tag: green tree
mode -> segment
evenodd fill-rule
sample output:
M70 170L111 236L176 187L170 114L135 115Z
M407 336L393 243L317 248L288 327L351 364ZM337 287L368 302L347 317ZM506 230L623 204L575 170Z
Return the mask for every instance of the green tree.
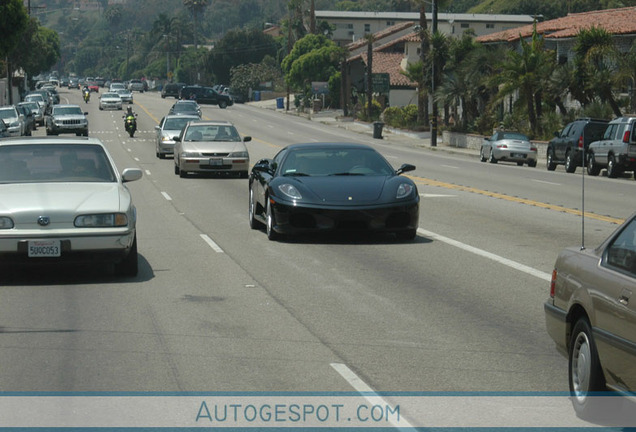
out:
M198 49L198 32L200 16L201 16L209 4L209 0L183 0L184 6L190 11L193 18L194 26L194 46L195 50Z
M26 31L22 33L20 41L10 55L13 65L17 68L21 68L26 72L28 76L34 76L51 69L60 58L60 44L59 35L53 30L40 26L38 20L34 18L29 18Z
M258 88L261 82L271 81L280 84L282 80L282 75L280 69L272 57L268 57L258 64L251 63L247 64L241 64L233 67L230 71L230 86L234 91L240 93L245 99L249 94L249 90Z
M15 47L19 40L23 31L27 28L28 20L27 12L25 8L22 0L3 0L0 4L0 58L4 59Z

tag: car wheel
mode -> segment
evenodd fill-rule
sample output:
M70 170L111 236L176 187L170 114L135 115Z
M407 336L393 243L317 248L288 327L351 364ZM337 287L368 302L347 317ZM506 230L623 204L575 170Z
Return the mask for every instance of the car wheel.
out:
M547 153L547 170L552 171L553 171L556 169L556 165L557 165L554 161L554 157L553 150L551 149L549 149Z
M522 166L525 164L521 161L519 161L518 163L517 161L517 166Z
M223 101L220 101L219 104L219 108L224 109L227 107L227 102Z
M484 154L484 150L483 145L480 149L480 161L482 162L486 162L487 159Z
M166 157L166 155L160 152L157 152L157 157L160 159L165 159Z
M565 163L565 169L567 173L574 173L576 170L576 165L574 162L571 151L566 152Z
M537 161L535 160L531 160L528 162L528 166L530 167L534 167L533 168L537 166Z
M273 212L269 198L267 198L266 217L266 230L268 239L273 241L279 238L279 236L276 232L273 227L275 224L275 220Z
M138 261L137 240L135 235L131 249L125 259L116 265L115 270L116 274L123 276L133 277L138 274Z
M177 175L180 174L180 169L178 165L178 163L179 162L175 161L174 169L174 173Z
M591 176L598 176L601 170L600 166L596 164L593 152L589 154L587 165L587 174Z
M493 164L496 164L498 161L494 156L492 149L491 150L488 161Z
M580 318L575 324L569 346L569 367L568 371L569 379L569 385L574 408L578 413L587 412L591 405L590 393L606 390L605 380L603 375L597 350L592 335L590 324L586 318Z
M607 170L607 174L609 178L617 178L620 173L620 171L616 164L616 160L614 155L609 155L608 160Z
M185 178L187 175L187 171L181 170L180 169L178 175L179 173L180 178Z
M248 207L249 225L251 229L256 229L260 228L261 224L260 222L256 220L255 216L255 212L254 193L252 188L250 185L249 192L249 203Z

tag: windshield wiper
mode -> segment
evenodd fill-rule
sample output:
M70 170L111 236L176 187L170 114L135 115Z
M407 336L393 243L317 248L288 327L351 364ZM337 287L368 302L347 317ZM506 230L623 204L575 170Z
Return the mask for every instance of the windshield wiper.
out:
M305 173L299 172L288 172L282 175L285 176L310 176L310 175Z
M337 173L329 174L329 176L363 176L366 174L360 173L343 172L341 173Z

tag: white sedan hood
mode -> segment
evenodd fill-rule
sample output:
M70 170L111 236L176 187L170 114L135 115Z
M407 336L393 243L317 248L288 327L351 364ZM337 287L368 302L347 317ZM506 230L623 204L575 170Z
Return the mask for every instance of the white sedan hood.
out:
M111 183L59 183L5 184L0 185L0 214L12 217L16 228L26 228L36 226L37 219L41 216L49 217L51 221L51 227L72 225L76 215L86 214L124 212L129 212L131 204L131 198L127 189L117 182Z

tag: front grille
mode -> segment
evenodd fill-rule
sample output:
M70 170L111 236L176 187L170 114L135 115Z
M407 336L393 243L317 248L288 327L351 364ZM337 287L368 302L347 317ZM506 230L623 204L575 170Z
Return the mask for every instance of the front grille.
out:
M79 125L81 122L81 120L77 119L73 120L63 120L62 123L64 125Z
M211 153L202 153L202 156L209 157L226 157L230 154L226 152L225 153L217 152L213 152Z

